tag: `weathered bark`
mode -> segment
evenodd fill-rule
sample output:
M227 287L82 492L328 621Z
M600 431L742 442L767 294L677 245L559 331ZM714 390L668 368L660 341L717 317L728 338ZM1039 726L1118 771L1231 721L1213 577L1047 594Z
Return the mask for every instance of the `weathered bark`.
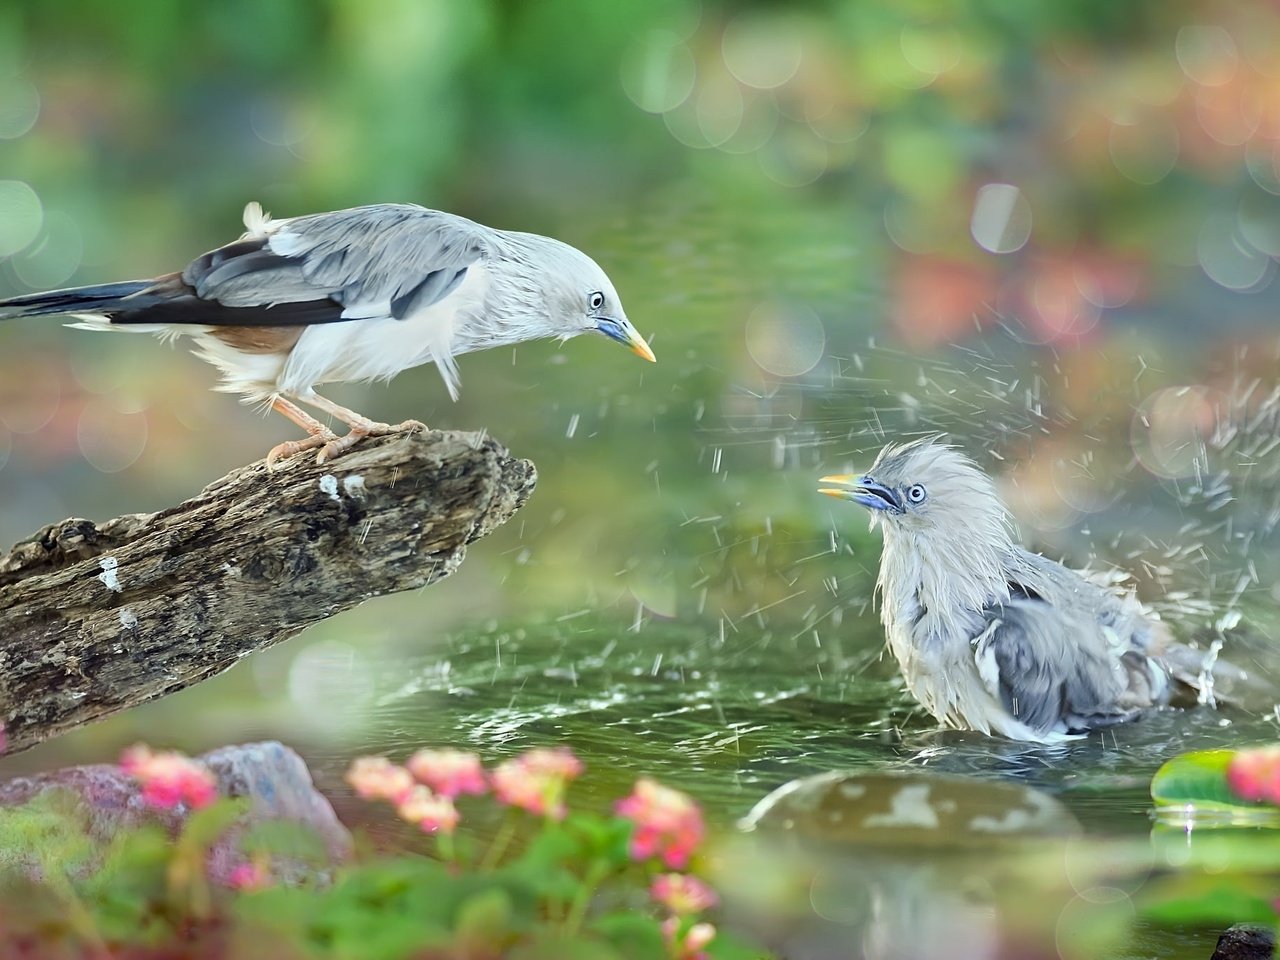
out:
M0 558L0 718L7 724L9 751L21 750L85 723L188 686L227 669L243 657L374 596L420 587L446 577L460 565L467 545L505 522L526 501L537 479L534 467L480 434L433 432L367 440L338 460L322 467L299 455L268 474L262 461L236 470L188 501L155 514L122 516L100 525L74 518L46 527Z

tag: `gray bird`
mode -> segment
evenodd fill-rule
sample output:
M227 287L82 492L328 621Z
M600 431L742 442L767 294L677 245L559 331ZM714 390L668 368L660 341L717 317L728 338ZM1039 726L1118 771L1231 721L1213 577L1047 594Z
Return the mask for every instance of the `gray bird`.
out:
M1111 577L1090 577L1018 546L1013 540L1011 519L992 482L970 459L934 438L885 447L865 475L825 476L820 492L865 506L883 533L883 551L877 586L887 641L913 695L942 725L1035 742L1054 742L1137 718L1145 709L1168 702L1175 679L1197 685L1208 683L1216 650L1207 655L1173 641L1164 625Z
M612 283L596 262L567 244L540 235L494 230L463 218L409 204L380 204L287 219L273 219L252 202L243 214L246 231L238 240L198 257L181 271L153 279L86 286L0 300L0 319L70 313L82 329L148 332L169 339L185 333L195 339L199 354L222 371L222 389L277 410L308 432L308 439L281 443L268 454L268 466L278 458L319 447L319 462L338 456L364 437L424 427L417 420L394 425L376 422L317 395L314 386L334 382L388 380L407 368L434 361L452 398L459 394L456 355L541 338L568 339L584 332L600 332L653 362L652 350L627 319ZM291 401L296 400L327 413L351 427L341 438Z

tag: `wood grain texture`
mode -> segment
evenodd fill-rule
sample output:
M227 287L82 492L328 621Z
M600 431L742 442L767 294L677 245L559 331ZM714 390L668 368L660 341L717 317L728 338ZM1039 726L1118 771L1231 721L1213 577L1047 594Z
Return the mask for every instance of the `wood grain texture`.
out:
M532 493L537 473L530 462L513 458L500 444L480 434L433 431L367 440L335 462L318 467L309 456L296 457L268 473L262 461L233 471L188 501L158 513L122 516L98 525L78 518L47 526L0 557L0 717L7 726L10 752L21 750L80 725L183 688L224 671L240 659L372 597L427 585L448 576L462 563L466 546L508 520Z

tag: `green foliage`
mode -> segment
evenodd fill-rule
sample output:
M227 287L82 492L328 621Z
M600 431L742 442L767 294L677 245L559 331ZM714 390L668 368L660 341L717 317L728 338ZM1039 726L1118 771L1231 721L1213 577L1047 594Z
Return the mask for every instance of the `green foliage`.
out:
M1166 924L1220 926L1238 922L1276 923L1280 896L1280 828L1280 810L1239 798L1228 783L1227 772L1238 750L1210 750L1186 753L1165 763L1152 779L1151 794L1163 819L1179 821L1175 826L1158 823L1151 837L1156 861L1178 866L1177 870L1155 878L1143 886L1135 903L1143 917Z

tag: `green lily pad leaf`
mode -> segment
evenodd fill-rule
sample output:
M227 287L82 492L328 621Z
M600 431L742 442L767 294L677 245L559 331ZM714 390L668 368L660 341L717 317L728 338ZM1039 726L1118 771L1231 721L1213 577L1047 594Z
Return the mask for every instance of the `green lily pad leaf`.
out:
M1216 821L1224 823L1280 823L1280 811L1268 806L1239 798L1229 788L1226 772L1236 751L1222 749L1186 753L1167 761L1153 777L1150 790L1159 817L1166 822L1185 823L1192 820L1209 825Z

